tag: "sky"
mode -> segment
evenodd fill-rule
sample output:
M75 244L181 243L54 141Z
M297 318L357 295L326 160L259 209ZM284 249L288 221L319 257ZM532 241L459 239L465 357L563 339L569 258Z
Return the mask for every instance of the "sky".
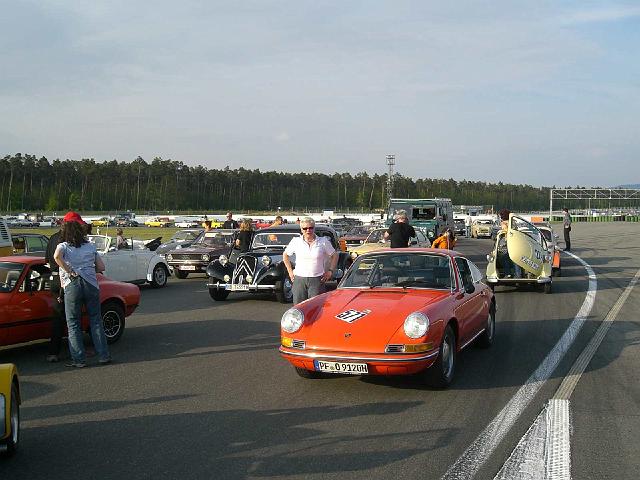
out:
M139 156L150 162L155 156L218 169L226 167L294 172L387 173L386 155L395 154L395 172L411 178L438 178L551 186L613 186L640 182L640 3L579 1L468 1L338 0L172 1L18 0L4 4L0 25L0 156L18 153L57 158L131 161Z

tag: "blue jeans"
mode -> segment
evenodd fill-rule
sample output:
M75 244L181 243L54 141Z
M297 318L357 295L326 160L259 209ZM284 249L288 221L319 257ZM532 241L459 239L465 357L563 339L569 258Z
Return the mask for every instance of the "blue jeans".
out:
M66 319L68 329L69 349L73 363L86 363L85 352L81 322L82 306L85 305L89 318L91 335L96 353L100 361L106 361L110 359L110 355L101 317L101 311L98 288L88 282L78 275L64 289L64 296Z

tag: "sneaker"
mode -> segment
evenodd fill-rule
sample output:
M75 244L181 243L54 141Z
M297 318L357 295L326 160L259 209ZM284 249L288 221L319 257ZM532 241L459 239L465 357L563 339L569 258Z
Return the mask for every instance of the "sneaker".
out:
M58 355L47 355L46 360L47 362L51 363L55 363L59 362L59 358Z
M106 359L102 359L97 362L101 365L106 365L112 363L112 359L110 358Z
M86 363L76 362L73 362L65 364L66 367L81 368L82 368L86 367Z

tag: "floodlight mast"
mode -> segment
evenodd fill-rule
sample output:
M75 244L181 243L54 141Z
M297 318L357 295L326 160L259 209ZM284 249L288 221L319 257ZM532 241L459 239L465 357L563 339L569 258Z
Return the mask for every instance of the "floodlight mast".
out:
M390 204L391 198L393 198L393 188L394 172L395 158L395 154L386 155L386 162L388 167L387 190L387 205L389 208Z

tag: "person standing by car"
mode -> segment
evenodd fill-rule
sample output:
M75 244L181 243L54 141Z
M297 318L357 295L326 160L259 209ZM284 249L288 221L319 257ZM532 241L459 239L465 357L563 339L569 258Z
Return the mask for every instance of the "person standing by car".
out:
M391 248L407 248L411 237L415 237L416 235L414 228L408 222L408 218L405 210L399 210L396 214L396 220L388 229L384 234L384 240L391 239Z
M565 251L571 251L571 242L570 238L571 226L572 220L567 208L563 208L563 226L565 246Z
M453 231L449 228L447 228L444 233L433 241L432 248L452 249L455 248L456 243L456 239Z
M52 323L51 337L48 349L47 362L58 362L64 330L65 321L64 298L64 291L61 287L59 272L59 267L54 258L55 251L59 243L61 243L61 228L50 237L46 248L45 259L51 271L51 283L50 292L54 299L54 309ZM69 217L65 216L65 219Z
M242 253L249 251L250 246L253 232L252 219L250 218L246 218L242 220L240 226L240 230L235 241L235 248L239 250Z
M283 261L287 269L289 277L292 281L293 301L295 305L324 292L324 283L332 278L338 261L338 254L327 237L320 237L315 234L315 220L310 217L302 217L300 224L302 236L293 238L285 249L283 256ZM295 255L296 262L295 269L292 268L290 257ZM330 268L325 271L325 262L330 258Z
M102 323L98 281L95 273L105 271L105 265L96 250L96 246L87 240L84 223L79 215L72 211L67 216L74 219L64 223L62 229L62 241L57 247L53 257L60 268L60 281L65 293L64 297L71 361L67 366L81 368L86 366L86 358L81 325L82 307L84 306L89 317L91 334L94 346L98 355L100 364L110 364L111 359Z
M239 225L237 221L233 219L232 213L231 212L227 212L225 221L222 228L225 229L235 229L239 228Z

